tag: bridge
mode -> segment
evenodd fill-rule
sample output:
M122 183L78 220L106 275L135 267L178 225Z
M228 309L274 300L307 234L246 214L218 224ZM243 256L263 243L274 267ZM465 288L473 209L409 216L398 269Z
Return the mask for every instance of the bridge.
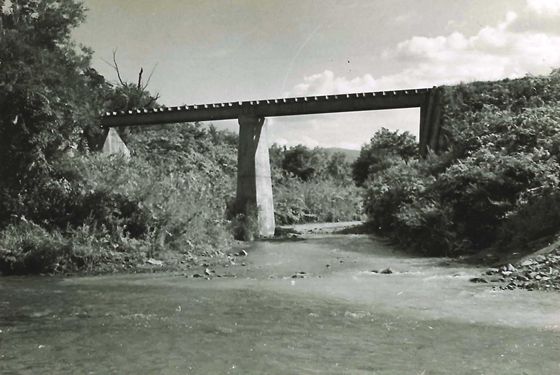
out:
M411 108L420 107L419 141L421 150L425 153L430 148L436 150L439 136L441 90L436 87L419 89L316 96L247 101L141 109L105 113L101 118L101 126L109 131L103 148L105 152L128 151L113 128L133 126L146 126L160 124L237 119L239 124L238 168L236 198L236 206L240 212L247 212L251 206L256 208L260 235L264 237L273 236L275 227L274 212L267 135L266 117L272 117L377 110Z

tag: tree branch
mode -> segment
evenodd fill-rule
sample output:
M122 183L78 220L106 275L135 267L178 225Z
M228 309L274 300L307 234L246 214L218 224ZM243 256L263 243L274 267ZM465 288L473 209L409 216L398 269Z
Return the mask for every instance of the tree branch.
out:
M142 90L143 92L144 88L142 86L142 82L143 68L141 67L139 72L137 86L138 90Z
M158 65L158 63L156 63L152 69L148 77L148 78L142 88L142 90L145 90L148 86L153 75Z
M125 84L121 77L120 72L116 58L117 49L113 50L113 60L114 66L113 66L116 71L118 79L122 86L125 86Z

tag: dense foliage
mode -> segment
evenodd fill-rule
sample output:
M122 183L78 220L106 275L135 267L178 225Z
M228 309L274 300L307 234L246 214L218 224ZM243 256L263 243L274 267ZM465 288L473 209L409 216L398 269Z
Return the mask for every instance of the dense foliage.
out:
M395 160L402 160L407 161L412 158L417 157L418 153L418 145L413 135L407 132L400 133L399 131L392 132L387 129L383 128L376 132L368 144L362 147L359 157L352 165L352 176L355 182L358 186L362 186L369 176L373 176L380 171L387 168L392 165Z
M161 130L129 133L128 142L134 156L130 161L118 156L108 157L88 152L99 148L103 133L97 124L97 115L105 110L127 109L136 106L157 106L157 95L151 95L143 85L124 82L113 86L90 67L90 51L76 46L70 41L70 31L84 19L84 9L81 3L73 0L20 0L16 2L0 2L0 65L0 188L0 273L14 273L86 270L99 271L106 265L106 271L123 268L133 268L149 257L160 256L169 251L185 256L215 253L230 241L228 223L224 221L225 202L233 194L229 189L235 170L236 136L213 129L205 130L193 124Z
M237 156L237 135L192 124L136 130L120 130L133 154L130 160L120 156L109 157L90 152L99 148L104 135L96 120L100 111L158 106L158 95L151 94L141 80L111 84L90 66L91 51L72 43L69 32L84 19L84 6L76 0L0 0L0 273L131 270L151 257L192 257L215 254L228 245L242 218L226 217L226 208L234 197ZM277 224L359 219L363 209L377 229L402 244L428 254L459 254L492 246L512 251L530 248L535 241L548 238L560 232L560 70L548 76L466 84L445 88L441 151L421 160L412 135L380 129L352 165L343 154L319 148L273 146L270 150Z
M310 149L302 145L289 148L273 145L270 150L272 173L276 224L289 224L311 222L334 222L361 219L361 203L360 190L352 183L350 162L346 160L346 155L340 152L331 152L327 149L318 147Z
M528 249L533 241L552 236L560 231L560 75L557 71L546 77L533 77L495 82L479 82L444 88L443 150L437 155L432 153L425 160L400 156L388 167L370 174L366 182L365 204L368 215L379 230L403 244L429 254L459 254L491 246L510 251Z
M197 124L119 130L132 152L131 160L117 156L109 157L97 154L103 139L97 116L104 111L125 110L137 107L158 107L158 96L149 93L140 73L137 83L126 82L121 76L115 59L117 84L110 83L90 66L91 51L72 43L70 33L84 18L84 6L75 0L21 0L9 2L0 1L0 199L0 273L103 271L134 268L150 257L164 258L169 255L186 258L218 252L230 243L231 233L246 223L235 216L226 221L226 208L234 197L238 136L212 128L206 129ZM283 172L278 174L275 185L279 200L276 206L300 212L283 221L300 222L306 220L338 220L349 215L340 211L347 210L343 196L349 193L331 190L319 183L318 176L326 171L340 180L346 177L346 165L340 156L329 157L317 150L282 150ZM306 176L303 169L308 167L312 168Z
M89 148L88 139L83 135L93 126L101 103L105 80L89 67L90 51L78 48L69 40L70 30L84 19L84 10L81 4L71 0L57 1L22 0L8 4L0 3L0 63L2 68L0 78L0 162L0 223L6 223L10 216L20 211L29 203L27 191L32 189L49 175L52 162L71 150Z

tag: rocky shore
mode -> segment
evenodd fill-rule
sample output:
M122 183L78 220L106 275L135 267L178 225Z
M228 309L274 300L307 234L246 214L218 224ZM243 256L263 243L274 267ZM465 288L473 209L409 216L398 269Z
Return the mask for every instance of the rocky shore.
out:
M510 289L543 290L560 291L560 247L557 248L546 254L535 255L516 264L507 264L494 268L489 268L484 275L471 279L472 282L485 283L500 283L496 287L502 289Z

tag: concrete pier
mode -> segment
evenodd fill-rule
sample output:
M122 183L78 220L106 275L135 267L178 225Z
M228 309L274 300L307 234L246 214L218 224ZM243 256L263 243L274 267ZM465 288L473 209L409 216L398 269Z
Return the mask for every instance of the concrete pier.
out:
M242 116L238 117L239 127L238 170L236 205L239 211L250 214L252 210L256 210L260 237L270 237L274 235L275 225L271 175L267 137L267 128L264 117L248 116Z

